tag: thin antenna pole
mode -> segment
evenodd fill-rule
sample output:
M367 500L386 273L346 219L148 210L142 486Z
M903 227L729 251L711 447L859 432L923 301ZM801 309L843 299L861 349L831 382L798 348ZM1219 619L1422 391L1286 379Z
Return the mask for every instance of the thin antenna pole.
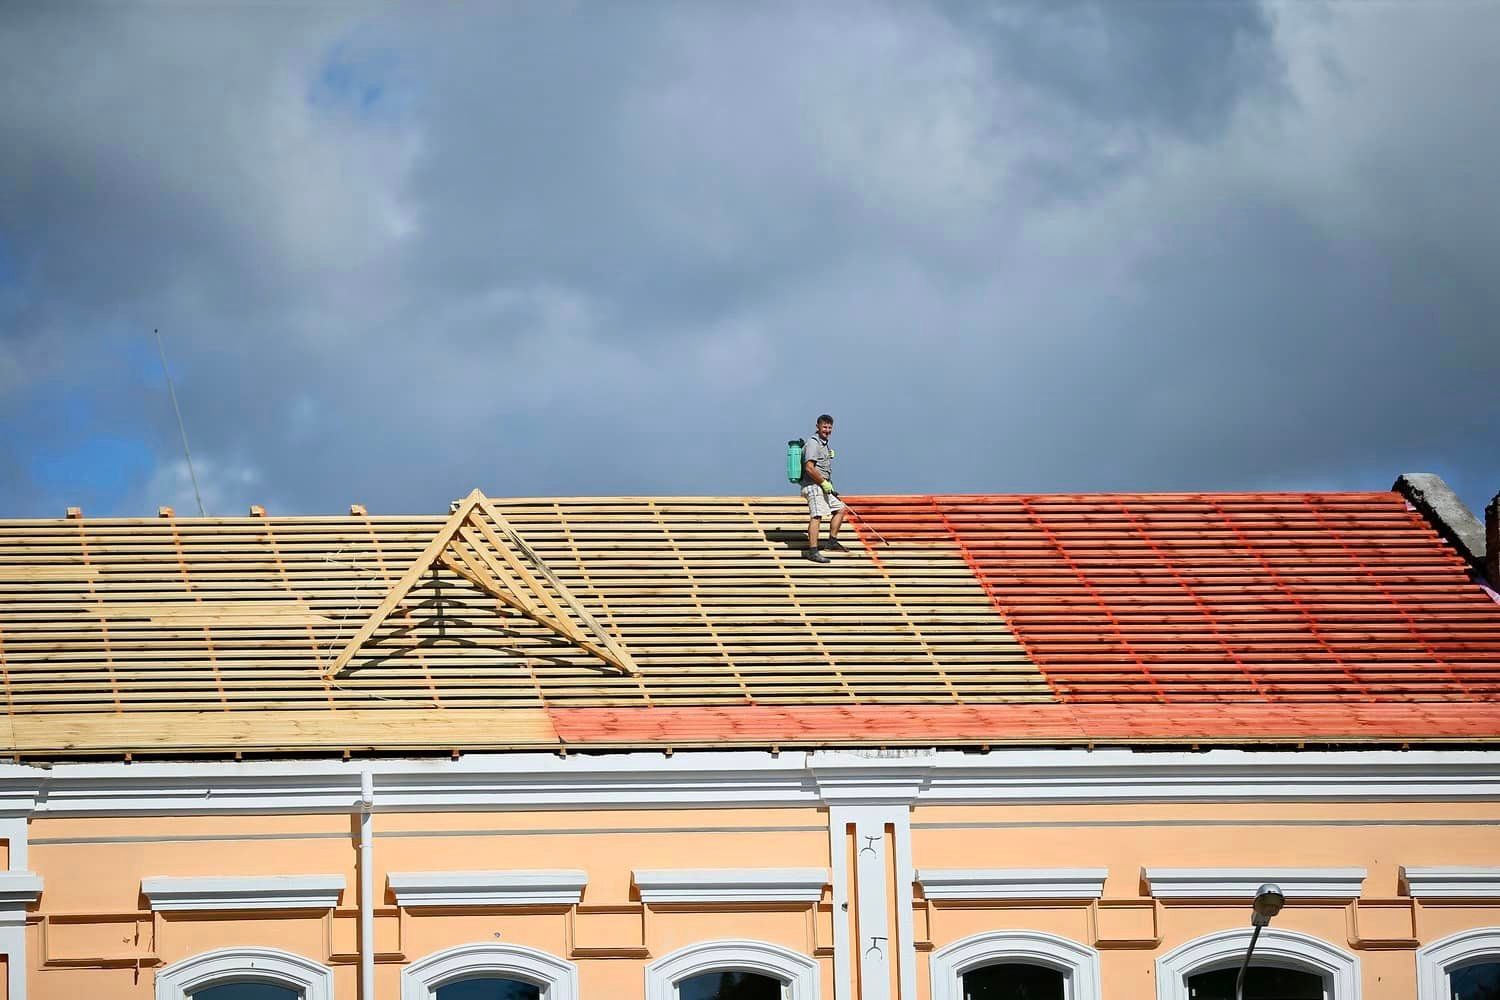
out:
M190 453L184 424L168 367L159 330L154 328L153 333L169 391L169 394L178 424L185 456L200 516L206 515Z

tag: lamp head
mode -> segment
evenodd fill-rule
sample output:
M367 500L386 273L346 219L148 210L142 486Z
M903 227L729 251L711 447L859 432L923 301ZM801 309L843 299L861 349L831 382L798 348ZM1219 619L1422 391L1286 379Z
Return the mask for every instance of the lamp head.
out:
M1257 891L1253 905L1252 926L1263 927L1268 925L1273 917L1280 912L1285 902L1285 897L1278 885L1267 883L1260 886Z

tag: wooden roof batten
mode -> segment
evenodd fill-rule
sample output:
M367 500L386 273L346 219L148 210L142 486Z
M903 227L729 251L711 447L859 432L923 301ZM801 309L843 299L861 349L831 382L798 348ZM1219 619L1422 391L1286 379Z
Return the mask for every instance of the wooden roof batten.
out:
M571 642L622 674L636 675L640 672L627 650L584 607L526 540L515 530L487 496L476 488L457 506L432 541L421 552L322 673L326 680L334 680L427 573L441 565L510 609ZM556 597L537 579L543 577Z

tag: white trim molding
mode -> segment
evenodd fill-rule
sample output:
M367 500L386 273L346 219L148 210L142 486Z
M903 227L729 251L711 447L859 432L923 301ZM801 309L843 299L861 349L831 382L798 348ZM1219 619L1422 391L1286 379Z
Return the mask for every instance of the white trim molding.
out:
M1427 898L1500 899L1500 867L1450 866L1429 866L1423 867L1401 866L1400 880L1408 895L1414 898Z
M26 815L0 815L0 839L6 840L8 857L7 871L26 871L29 865L28 854L29 823Z
M1484 927L1462 931L1441 939L1422 948L1416 952L1418 987L1417 1000L1449 1000L1452 996L1449 980L1450 971L1485 960L1500 961L1500 927Z
M578 1000L579 991L577 967L572 963L540 950L518 945L486 942L455 947L435 953L408 966L401 973L401 1000L433 1000L439 988L453 981L490 975L527 982L540 987L543 1000Z
M680 869L634 870L632 876L642 901L649 904L730 902L737 903L807 903L820 901L825 886L829 884L829 870L821 868L727 868L723 869Z
M1005 869L918 869L917 880L922 886L927 899L934 900L1021 900L1044 899L1097 899L1102 897L1108 868L1009 868Z
M388 883L398 905L434 907L451 906L566 906L580 903L588 874L581 870L497 870L493 871L426 872L392 872L388 874Z
M6 978L7 996L12 1000L26 1000L26 975L28 967L25 924L28 906L37 902L43 889L42 877L29 871L0 871L0 954L6 957Z
M43 880L41 876L29 871L2 871L0 875L0 913L23 910L28 905L36 903L43 889ZM0 916L0 922L4 922L5 918Z
M0 764L0 812L6 815L67 816L349 813L360 803L362 771L370 771L381 790L378 812L452 810L491 812L625 808L738 808L843 805L1315 801L1500 801L1500 751L1405 751L1140 753L1124 750L1022 750L984 755L951 751L815 751L779 754L747 750L680 753L670 758L643 752L558 758L534 753L472 754L457 760L294 761L58 764L49 768Z
M231 948L205 953L180 961L160 970L156 976L155 1000L188 1000L195 993L215 985L246 982L263 982L285 987L301 992L301 1000L333 1000L333 973L330 968L299 955L275 949L259 948Z
M677 983L697 975L725 970L754 972L775 978L784 983L783 1000L817 1000L819 983L818 964L809 957L769 943L749 940L719 940L702 942L687 946L654 961L645 968L645 1000L677 1000Z
M1359 960L1356 956L1321 939L1300 933L1266 927L1258 938L1252 965L1295 969L1320 975L1323 979L1328 1000L1359 1000L1361 985ZM1238 966L1243 959L1252 931L1250 927L1240 927L1208 934L1182 945L1156 960L1157 1000L1190 1000L1187 981L1190 976L1203 972Z
M882 799L873 803L831 804L828 816L832 872L834 1000L854 1000L857 980L859 1000L894 1000L916 996L916 961L914 923L914 871L909 805ZM892 981L890 960L894 949L899 979ZM887 901L893 902L895 924L893 928Z
M141 891L148 898L151 910L159 912L318 909L330 909L336 906L346 884L344 875L299 875L294 876L222 877L148 877L141 880Z
M1065 1000L1101 1000L1101 979L1099 955L1095 949L1062 937L1038 931L1016 930L986 932L962 939L933 952L930 960L932 1000L964 1000L963 977L966 972L1001 962L1032 964L1057 970L1064 975Z
M1368 870L1355 867L1267 867L1263 868L1145 868L1142 875L1149 884L1149 894L1156 899L1253 899L1259 886L1266 883L1279 885L1287 899L1315 899L1348 900L1359 897Z

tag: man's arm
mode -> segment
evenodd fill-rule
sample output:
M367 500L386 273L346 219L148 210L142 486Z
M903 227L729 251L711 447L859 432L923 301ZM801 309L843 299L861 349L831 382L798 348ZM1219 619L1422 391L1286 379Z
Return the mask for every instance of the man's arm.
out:
M822 484L825 480L823 476L816 466L814 460L806 460L804 463L804 472L812 479L814 484Z

